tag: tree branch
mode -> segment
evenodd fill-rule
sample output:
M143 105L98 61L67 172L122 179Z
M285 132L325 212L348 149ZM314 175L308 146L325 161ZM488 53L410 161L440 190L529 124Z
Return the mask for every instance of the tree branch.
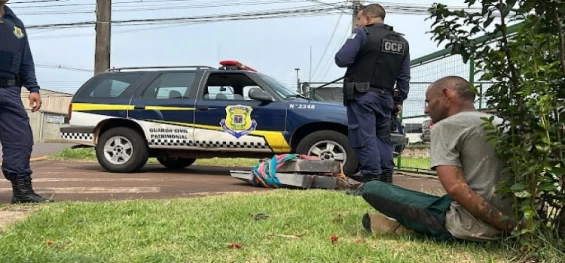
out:
M563 32L563 28L562 21L559 15L559 8L555 6L555 16L554 18L558 28L559 39L560 59L563 74L565 77L565 37Z

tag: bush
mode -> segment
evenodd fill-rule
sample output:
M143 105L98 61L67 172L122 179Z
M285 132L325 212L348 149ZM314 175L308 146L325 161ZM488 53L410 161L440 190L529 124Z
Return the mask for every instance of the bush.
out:
M481 80L487 80L497 82L482 95L487 98L487 108L493 108L505 122L500 126L494 126L490 120L485 120L484 129L489 130L489 140L495 143L498 155L503 159L509 161L507 171L515 175L510 182L505 182L497 191L513 195L516 207L516 218L524 218L527 227L513 233L514 240L521 250L527 254L535 256L544 253L540 249L540 238L550 236L561 238L565 237L565 211L563 207L565 196L563 185L565 178L565 163L563 158L565 140L563 136L565 112L564 106L565 92L565 40L562 22L565 15L565 4L561 1L550 0L544 1L521 0L523 1L464 0L470 6L480 2L482 6L482 12L451 11L444 4L435 4L430 8L431 18L435 19L432 28L433 38L440 44L446 40L446 47L451 47L453 54L460 54L464 61L474 60ZM470 40L476 34L484 34L497 41L489 43ZM515 21L521 21L521 25L515 34L510 34L508 24ZM496 43L496 47L492 48L492 43Z

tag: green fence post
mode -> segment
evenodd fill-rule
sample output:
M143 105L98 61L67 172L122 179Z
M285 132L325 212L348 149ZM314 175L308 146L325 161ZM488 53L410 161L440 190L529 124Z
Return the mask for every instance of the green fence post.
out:
M470 63L469 70L469 82L472 84L474 84L475 66L474 57L472 54L469 60L469 65Z
M483 86L481 83L479 86L479 94L480 92L479 97L480 101L479 102L479 109L482 110L483 108L482 102L483 98Z
M400 169L401 167L401 160L402 158L400 153L397 158L397 164L396 162L397 169ZM403 122L403 113L401 110L399 116L399 120L402 124ZM404 151L406 148L406 144L404 147ZM404 132L405 135L406 133L406 131L402 131Z

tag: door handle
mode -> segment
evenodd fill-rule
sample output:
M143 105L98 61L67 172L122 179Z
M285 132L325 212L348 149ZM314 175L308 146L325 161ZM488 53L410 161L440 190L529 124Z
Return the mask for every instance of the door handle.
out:
M135 105L134 108L134 110L144 110L145 109L145 105Z
M197 110L206 111L209 109L208 106L202 105L197 105L196 108Z

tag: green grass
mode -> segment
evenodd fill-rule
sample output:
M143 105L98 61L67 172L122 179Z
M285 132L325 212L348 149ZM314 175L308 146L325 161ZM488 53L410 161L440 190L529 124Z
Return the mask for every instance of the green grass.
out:
M258 194L240 194L188 199L84 203L80 202L62 202L46 205L23 221L7 227L4 233L0 233L0 262L235 262L459 262L504 262L513 253L498 243L483 244L471 243L442 243L430 241L420 237L412 237L385 235L372 235L362 228L360 220L363 213L374 210L361 198L346 195L341 192L317 190L298 191L285 189ZM261 213L269 216L265 219L255 220L254 216ZM232 242L240 244L241 248L228 248ZM336 235L339 240L333 244L330 240L331 235Z
M250 167L256 165L259 161L259 159L249 158L212 158L208 159L197 159L194 165L211 166L234 167L236 166L243 167ZM96 162L96 156L93 148L85 148L73 149L67 148L58 153L50 156L49 159L54 160L77 161L83 161ZM410 158L402 157L401 160L402 167L424 169L429 169L430 163L430 158ZM148 163L158 164L157 160L154 158L150 158Z
M430 170L430 166L431 162L429 157L415 158L401 157L399 158L395 158L395 162L397 165L400 160L400 166L403 168L411 169Z
M50 155L47 159L53 160L76 161L96 162L97 161L95 152L93 148L80 148L76 149L66 148L56 154ZM255 165L259 163L259 159L247 158L211 158L207 159L197 159L194 165L210 166L233 167L250 167ZM158 164L158 161L154 158L149 158L148 163L154 164Z

